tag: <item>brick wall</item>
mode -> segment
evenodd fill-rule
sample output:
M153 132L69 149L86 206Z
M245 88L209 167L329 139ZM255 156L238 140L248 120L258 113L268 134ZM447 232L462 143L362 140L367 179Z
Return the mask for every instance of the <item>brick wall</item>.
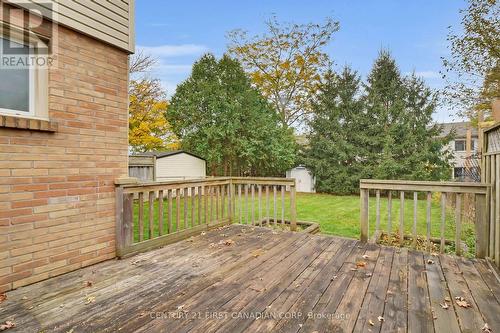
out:
M49 69L49 116L51 121L58 124L55 133L0 127L0 292L15 288L115 257L115 218L114 179L127 173L127 77L127 54L108 45L60 26L57 36L58 40L57 47L58 67Z

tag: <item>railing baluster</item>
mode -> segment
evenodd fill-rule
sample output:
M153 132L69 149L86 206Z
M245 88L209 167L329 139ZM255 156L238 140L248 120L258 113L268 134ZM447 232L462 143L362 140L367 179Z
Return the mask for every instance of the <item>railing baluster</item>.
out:
M158 193L158 226L159 236L163 235L164 234L163 217L164 213L163 202L163 190L159 190Z
M134 243L134 225L133 220L134 195L131 193L123 195L123 229L124 227L123 234L123 244L125 248L130 245Z
M266 185L266 221L268 227L270 224L270 200L269 185Z
M253 184L251 186L251 221L252 225L255 225L255 211L254 207L255 197L255 188Z
M153 191L149 191L148 210L149 227L149 231L148 233L149 239L152 239L153 238L154 230L154 200L155 192Z
M169 233L170 234L173 230L172 222L173 218L173 205L172 194L172 190L168 190L167 194L168 200L168 214L167 233Z
M198 224L199 225L203 224L202 223L202 186L199 186L197 190L198 205L197 206Z
M296 231L297 229L297 224L296 205L296 190L295 183L292 187L291 185L290 194L290 230L292 231Z
M426 216L427 232L426 236L427 246L427 251L429 251L430 253L431 247L431 214L432 198L432 194L431 192L427 192L427 209Z
M220 187L219 185L215 187L215 203L216 219L216 223L219 223L220 221L220 199L219 201L220 195Z
M495 236L494 239L495 247L495 251L493 255L496 265L496 266L500 268L500 154L496 154L495 159L496 166L495 171L495 186L494 184L495 192L495 212L494 227L495 225L494 232Z
M210 200L210 209L209 220L209 224L211 224L213 223L214 211L214 186L209 186Z
M446 214L446 192L442 192L441 195L441 216L440 237L440 253L444 253L445 245L445 234Z
M400 227L399 225L400 246L402 246L404 241L404 205L405 195L404 191L400 191Z
M461 255L461 203L461 193L457 193L456 196L456 201L455 214L456 224L455 245L455 252L457 255Z
M240 184L238 184L238 200L239 214L239 218L240 224L243 224L242 206L242 185Z
M376 223L375 234L379 234L378 233L380 229L380 190L376 190Z
M273 203L274 208L273 213L274 213L273 218L275 226L277 223L277 188L274 184L273 189L273 195L274 205Z
M139 227L139 241L143 241L144 239L144 228L143 224L144 216L144 194L143 192L139 192L138 198L139 202L139 219L138 223Z
M190 192L191 198L191 227L194 227L195 225L195 199L196 201L195 192L195 187L191 187L191 194Z
M281 186L281 223L284 224L285 224L285 188L282 184Z
M392 232L392 195L392 191L389 191L388 194L388 219L387 230L389 235L389 237Z
M262 226L262 186L260 185L258 185L258 202L259 220L258 222L259 226Z
M413 217L413 221L412 240L412 245L414 249L416 249L417 243L417 220L418 200L418 193L416 192L414 192L414 196L413 200L414 202Z
M249 213L248 208L249 210L248 193L248 184L245 184L244 190L245 192L245 224L249 225L248 224L248 217Z
M176 188L176 226L175 231L179 231L180 229L180 225L181 205L181 192L179 187L177 190Z
M203 197L204 205L203 203L204 209L204 224L207 225L209 224L209 219L208 212L209 214L208 205L208 187L204 185L202 190L203 192Z
M224 219L225 217L225 206L226 204L225 199L226 185L221 185L220 190L221 188L221 219Z

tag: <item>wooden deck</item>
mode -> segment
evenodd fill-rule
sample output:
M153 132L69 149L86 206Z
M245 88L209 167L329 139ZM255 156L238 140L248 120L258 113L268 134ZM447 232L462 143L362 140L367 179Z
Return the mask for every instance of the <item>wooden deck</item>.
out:
M0 304L0 321L13 320L17 327L6 332L198 332L389 332L393 331L430 332L481 332L486 322L494 332L500 332L500 284L485 261L464 259L445 255L433 256L410 250L363 244L353 240L300 233L274 232L269 229L233 225L197 237L123 260L113 260L9 292L6 301ZM455 297L462 297L471 306L465 309L457 304ZM447 310L439 304L448 304Z

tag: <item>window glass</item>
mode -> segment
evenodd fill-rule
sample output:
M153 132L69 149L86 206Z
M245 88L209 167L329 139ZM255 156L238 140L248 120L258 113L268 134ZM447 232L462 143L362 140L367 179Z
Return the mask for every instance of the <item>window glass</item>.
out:
M0 109L24 112L30 112L30 76L29 69L23 66L20 66L15 68L4 66L0 66ZM6 57L10 56L2 50L5 50L9 47L15 47L16 55L23 54L29 55L29 47L23 45L15 42L0 38L1 43L0 48L1 55Z
M456 140L455 143L455 151L465 151L465 140Z

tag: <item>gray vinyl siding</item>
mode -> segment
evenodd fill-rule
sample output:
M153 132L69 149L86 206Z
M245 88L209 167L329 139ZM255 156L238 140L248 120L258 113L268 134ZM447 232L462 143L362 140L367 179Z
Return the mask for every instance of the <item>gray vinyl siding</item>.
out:
M51 16L48 12L51 8L35 0L28 0L38 8L43 14L53 18L60 24L113 45L130 52L134 52L134 0L51 0L55 4L53 8L55 15ZM13 3L22 7L22 3Z

